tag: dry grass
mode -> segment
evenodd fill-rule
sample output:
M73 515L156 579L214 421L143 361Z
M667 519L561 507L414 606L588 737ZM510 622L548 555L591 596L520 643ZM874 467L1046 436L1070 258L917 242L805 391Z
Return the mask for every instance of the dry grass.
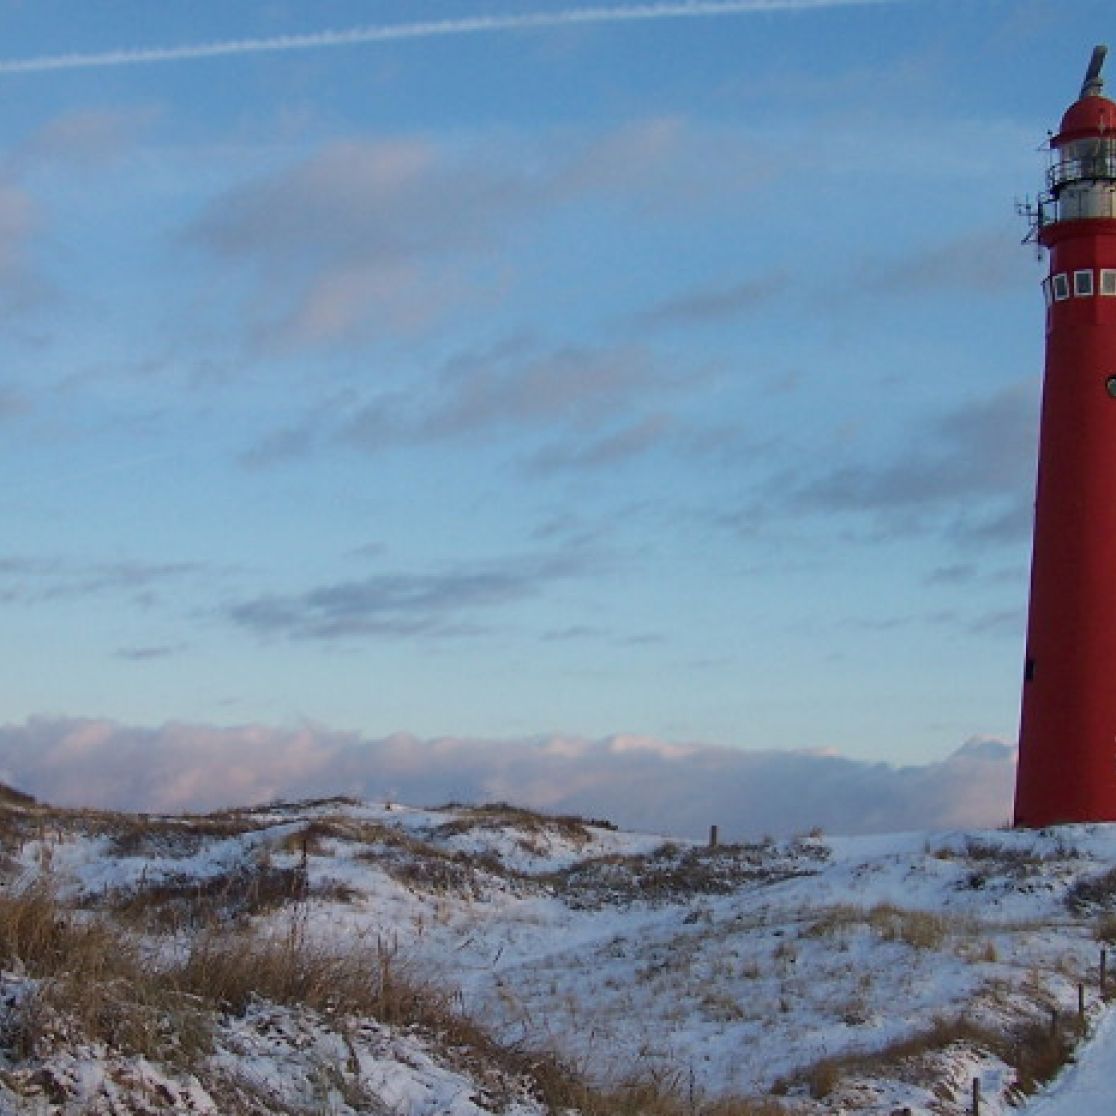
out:
M971 869L964 883L967 887L974 890L983 889L994 877L1000 877L1017 885L1049 871L1052 865L1071 861L1081 856L1080 850L1059 839L1051 849L1035 849L1005 845L970 837L960 849L947 845L927 849L928 854L940 860L966 862Z
M556 834L582 845L586 844L592 839L587 827L594 826L616 828L609 823L601 821L589 821L573 815L549 815L504 803L494 803L460 809L459 816L438 826L435 832L436 836L443 839L481 829L513 828L530 835Z
M121 914L128 923L154 932L205 927L271 911L308 897L310 893L306 871L302 866L278 867L266 862L247 863L229 871L208 877L166 877L102 896L97 904Z
M1052 848L1039 850L999 845L969 837L965 842L964 857L972 861L988 861L1010 874L1021 876L1031 875L1054 862L1070 860L1080 857L1080 850L1059 839Z
M106 924L98 920L83 920L59 904L45 886L39 885L15 895L0 897L0 965L8 969L19 963L34 975L49 978L67 974L76 965L96 975L116 973L118 965L128 966L128 951L123 948L117 949L118 935Z
M480 805L468 806L452 804L443 808L458 812L460 816L438 827L437 833L441 836L450 836L477 828L494 828L508 826L520 829L526 832L556 832L580 841L589 841L588 828L595 828L616 831L616 825L605 819L583 817L576 815L554 815L517 806L504 802L498 802Z
M109 855L120 857L185 857L194 855L207 844L217 840L237 837L262 829L261 822L239 814L210 815L191 817L158 817L146 815L104 814L86 814L85 821L87 831L104 833L110 838Z
M448 1013L452 996L418 980L402 960L395 944L357 940L333 948L311 941L300 918L292 917L280 933L265 935L251 929L209 930L196 937L184 962L164 975L179 989L201 996L223 1009L239 1014L256 998L287 1005L299 1005L330 1014L369 1017L388 1024L434 1024Z
M343 795L322 797L313 797L292 800L276 799L261 805L216 812L206 816L219 817L229 814L238 815L244 814L257 815L303 815L314 810L323 810L327 807L360 807L363 803L360 798Z
M816 918L802 934L806 937L822 937L835 936L861 928L866 928L885 941L902 943L915 949L926 950L940 949L950 934L959 928L947 918L932 912L900 908L885 902L866 909L850 905L837 905L826 910Z
M135 943L104 919L81 917L61 906L45 888L37 887L19 895L0 898L0 968L21 968L39 980L38 989L9 1017L5 1044L26 1058L50 1043L76 1038L171 1061L193 1056L208 1046L209 1028L198 1001L146 967Z
M510 888L551 889L572 906L643 900L672 902L810 871L812 865L773 844L705 849L666 845L649 856L602 858L540 880L523 877L494 858L484 861L375 822L328 816L314 819L270 847L288 854L277 868L266 856L206 882L182 875L107 898L105 910L81 913L66 908L42 888L0 900L0 968L23 968L41 984L10 1016L0 1044L18 1059L80 1039L182 1067L203 1063L222 1016L244 1012L258 999L318 1013L328 1026L343 1026L346 1019L370 1019L419 1030L446 1058L478 1080L493 1072L526 1083L552 1114L574 1111L585 1116L767 1116L794 1111L785 1100L703 1097L680 1075L655 1073L610 1089L595 1088L554 1053L501 1046L461 1010L448 988L420 977L393 943L364 938L329 947L310 939L303 919L310 857L329 855L333 841L359 845L358 857L374 860L400 882L419 891L479 895L499 875ZM941 1050L957 1043L987 1051L1014 1067L1020 1091L1030 1091L1059 1068L1073 1049L1072 1018L1053 1027L1042 1017L1005 1035L962 1020L937 1021L926 1030L877 1051L823 1060L795 1077L817 1097L833 1094L847 1077L895 1072L906 1079L942 1073ZM157 854L163 857L265 826L265 818L241 812L190 820L138 818L74 813L49 817L27 814L11 824L22 841L48 824L61 833L66 825L108 834L116 855ZM968 941L964 921L881 903L873 908L835 907L817 914L802 936L862 933L924 951ZM561 832L573 839L591 823L496 806L470 810L466 829L435 829L432 840L480 826L518 826L526 835ZM1102 914L1116 892L1116 869L1079 885L1081 909L1101 911L1094 930L1101 941L1116 941L1116 914ZM126 925L177 932L178 959L155 964L121 925L121 912ZM230 1081L228 1112L278 1112ZM711 1018L735 1019L740 1009L731 999L711 993L702 1003ZM251 927L250 915L278 910L293 912L269 934ZM991 846L960 854L990 865L1004 853ZM1031 862L1021 855L1016 872L1029 872ZM0 802L0 836L9 815ZM994 960L994 947L985 945L982 960ZM362 1110L375 1112L375 1098L368 1097Z
M1006 1033L962 1018L946 1019L938 1018L930 1027L876 1050L822 1059L790 1078L777 1081L774 1092L784 1092L795 1083L805 1084L814 1098L822 1099L833 1093L845 1078L902 1074L906 1079L931 1087L938 1072L932 1057L953 1045L963 1045L993 1054L1016 1072L1015 1090L1022 1095L1029 1095L1058 1072L1071 1057L1078 1037L1068 1018L1057 1020L1053 1026L1046 1020L1031 1020Z
M771 884L815 871L814 862L827 856L822 847L793 844L787 854L769 843L690 847L667 842L647 855L609 856L583 859L565 870L547 876L544 880L570 907L594 909L607 905L639 901L659 903L677 902L705 895L727 895L745 884Z
M439 1038L443 1048L457 1052L462 1068L481 1074L485 1066L498 1066L508 1077L528 1080L536 1096L555 1114L573 1109L585 1116L781 1116L789 1110L775 1102L742 1098L701 1102L662 1080L642 1080L611 1091L593 1088L553 1053L507 1048L495 1042L477 1023L457 1010L455 998L443 987L420 982L394 946L380 940L334 950L312 944L294 922L286 934L265 939L248 932L233 935L220 931L201 937L174 979L180 987L201 992L228 1010L241 1011L256 997L274 1002L309 1007L332 1016L371 1017L388 1024L416 1027Z
M320 857L328 855L330 851L329 843L338 839L337 828L325 820L314 820L279 840L275 846L277 851L298 855L303 861L312 856Z
M37 805L37 800L31 795L17 789L6 783L0 782L0 805L6 806L29 807Z
M629 1086L621 1090L588 1098L578 1111L587 1116L785 1116L799 1110L780 1101L768 1098L731 1098L704 1100L681 1095L677 1090L665 1090L656 1083ZM550 1109L557 1113L561 1109Z
M214 1028L220 1013L241 1013L256 999L313 1011L330 1020L373 1018L387 1024L416 1028L437 1039L448 1057L481 1078L495 1066L508 1079L524 1081L552 1114L574 1110L584 1116L772 1116L791 1111L774 1101L743 1099L702 1100L661 1079L643 1079L609 1091L593 1088L553 1054L501 1047L473 1020L459 1012L448 990L418 980L393 942L356 940L331 948L311 940L296 913L279 932L265 934L245 926L213 926L192 935L186 955L174 963L158 964L145 956L136 942L105 914L81 914L68 909L42 887L0 900L0 968L24 970L38 980L38 990L11 1013L0 1041L15 1058L29 1059L70 1043L98 1043L110 1050L195 1070L211 1047ZM248 1095L244 1082L225 1081L229 1112L276 1112L272 1098ZM375 1098L366 1098L364 1110L374 1112Z
M493 877L499 877L511 888L532 888L534 884L519 873L505 866L495 854L480 855L445 849L390 827L374 825L365 828L361 838L366 847L357 854L357 859L373 862L399 883L413 891L434 894L453 894L466 898L482 898L490 888Z
M573 1108L584 1116L778 1116L788 1111L774 1102L739 1099L698 1103L663 1081L639 1081L609 1092L593 1088L552 1053L507 1048L495 1042L476 1022L457 1010L455 998L443 987L421 982L402 958L396 946L379 940L333 950L312 944L293 922L286 935L264 939L249 933L238 935L215 933L200 940L177 978L184 987L201 989L231 1010L241 1010L253 997L312 1008L334 1016L371 1017L388 1024L414 1026L439 1038L443 1047L459 1052L463 1068L482 1073L483 1066L497 1066L509 1077L529 1080L533 1091L555 1115Z
M393 1116L396 1110L388 1106L337 1065L324 1060L315 1067L313 1074L314 1100L309 1103L292 1102L267 1082L238 1066L225 1066L204 1075L204 1084L207 1092L214 1100L223 1116L325 1116L336 1111L335 1098L339 1096L353 1109L367 1116Z
M949 920L942 916L928 911L902 909L889 904L879 904L869 911L868 922L872 929L885 941L897 941L916 949L935 950L941 948L950 930Z
M1079 880L1068 890L1065 900L1067 908L1073 913L1079 915L1093 912L1111 910L1116 906L1116 867L1105 872Z
M687 847L667 842L648 855L586 857L566 870L540 875L526 874L504 863L495 852L481 854L448 848L437 843L477 828L515 828L523 834L522 846L529 851L541 851L540 841L548 834L558 834L581 844L592 840L587 827L604 824L598 819L544 815L500 804L468 808L463 816L437 827L428 840L385 824L336 816L318 817L278 843L277 850L304 858L328 854L332 841L360 846L356 858L374 863L402 885L418 893L454 895L469 899L484 899L496 881L515 894L552 893L574 908L597 908L607 904L636 901L671 902L702 895L727 894L747 882L774 882L813 870L813 862L826 855L822 847L799 842L783 853L773 844L723 845L717 848Z
M212 840L235 837L264 828L266 823L240 811L229 811L218 814L166 816L124 813L105 810L55 807L37 803L32 797L0 785L0 848L17 849L34 840L48 846L69 834L107 837L107 855L121 857L139 856L167 858L192 856Z
M0 850L10 853L15 853L21 850L24 845L42 834L42 821L36 810L32 807L12 806L0 804Z

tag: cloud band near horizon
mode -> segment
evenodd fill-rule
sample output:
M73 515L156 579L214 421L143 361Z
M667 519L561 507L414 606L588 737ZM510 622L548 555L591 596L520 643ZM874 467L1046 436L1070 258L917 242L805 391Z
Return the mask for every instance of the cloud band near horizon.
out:
M752 751L622 734L597 740L556 734L515 740L485 740L456 737L422 739L404 733L376 739L314 726L286 730L257 724L229 727L174 723L151 729L103 719L34 717L21 724L0 725L0 780L53 804L148 812L182 812L341 795L419 805L504 801L544 811L606 818L628 829L699 838L715 823L727 840L793 835L818 827L839 834L992 827L1004 824L1009 814L1015 768L1013 747L991 739L972 739L943 760L901 767L814 751Z
M0 59L0 75L6 75L177 62L251 54L320 49L402 41L590 25L613 24L782 12L801 12L834 8L891 5L905 0L678 0L669 2L571 8L559 11L500 15L481 15L452 19L376 25L308 33L160 47L130 48L98 52L43 55L22 59Z

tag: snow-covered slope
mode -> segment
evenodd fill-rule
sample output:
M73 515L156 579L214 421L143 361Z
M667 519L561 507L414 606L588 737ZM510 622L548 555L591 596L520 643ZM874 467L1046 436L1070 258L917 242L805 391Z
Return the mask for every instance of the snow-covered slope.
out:
M85 815L15 805L5 808L5 892L14 896L43 885L85 923L111 923L158 968L179 966L200 939L250 933L272 943L292 940L336 958L357 945L367 951L370 983L419 988L439 1002L439 1012L354 1012L340 1003L259 996L211 1005L208 1042L169 1061L124 1041L84 1041L80 1026L60 1018L55 1037L20 1043L18 1025L45 979L5 949L0 1111L132 1111L519 1114L576 1109L574 1081L593 1085L582 1111L615 1112L605 1094L637 1081L663 1113L778 1111L739 1098L805 1113L964 1113L979 1081L982 1116L1014 1112L1040 1080L1056 1072L1085 1029L1116 1048L1099 989L1101 949L1116 929L1116 826L1077 826L1045 832L983 832L802 839L714 849L501 807L426 810L337 800L190 819ZM1072 1069L1048 1098L1029 1102L1037 1116L1061 1116L1074 1110ZM568 1079L556 1101L538 1068L544 1060Z

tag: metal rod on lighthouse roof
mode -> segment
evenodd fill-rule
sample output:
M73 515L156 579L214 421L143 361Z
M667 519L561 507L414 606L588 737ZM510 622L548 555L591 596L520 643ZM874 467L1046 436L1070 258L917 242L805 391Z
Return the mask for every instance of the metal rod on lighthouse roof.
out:
M1108 51L1107 45L1099 44L1094 49L1086 73L1081 92L1081 97L1102 95L1104 83L1101 73Z

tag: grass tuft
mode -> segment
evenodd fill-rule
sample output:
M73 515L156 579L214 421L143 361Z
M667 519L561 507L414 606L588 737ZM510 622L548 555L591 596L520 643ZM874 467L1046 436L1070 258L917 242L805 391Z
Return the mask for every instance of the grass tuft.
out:
M1109 911L1116 907L1116 867L1105 872L1078 880L1068 889L1065 899L1065 903L1070 912L1079 915L1103 911Z

